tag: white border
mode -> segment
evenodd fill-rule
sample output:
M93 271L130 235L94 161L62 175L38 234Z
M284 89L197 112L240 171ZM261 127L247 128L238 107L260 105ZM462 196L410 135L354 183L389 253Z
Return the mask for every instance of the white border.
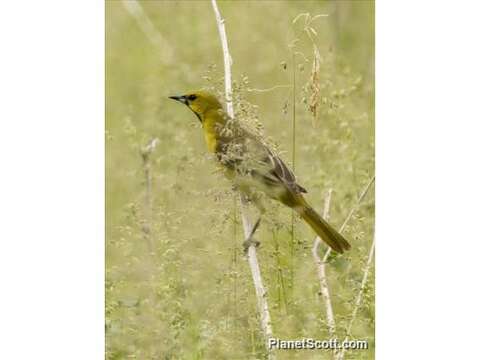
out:
M0 358L7 359L104 359L104 353L104 136L104 3L99 1L2 1L0 13L0 128Z
M466 359L479 358L478 336L479 312L479 261L480 239L476 225L479 221L480 153L480 114L479 109L480 63L478 18L480 13L477 1L378 1L376 17L376 145L376 208L377 258L376 277L377 281L376 298L376 354L378 359Z
M95 1L11 1L2 3L0 14L0 192L0 354L5 359L104 359L103 283L104 279L104 165L103 121L104 113L104 3ZM462 359L478 357L477 339L480 303L478 274L479 238L477 229L479 196L479 89L478 4L473 1L377 1L377 135L377 212L376 231L377 320L376 343L378 359Z

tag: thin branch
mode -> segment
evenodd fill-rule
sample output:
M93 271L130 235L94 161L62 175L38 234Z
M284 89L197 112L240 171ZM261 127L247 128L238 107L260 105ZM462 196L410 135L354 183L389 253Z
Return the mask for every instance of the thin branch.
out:
M229 116L233 119L234 117L234 113L232 95L232 80L231 69L233 61L229 51L227 37L224 23L225 21L221 16L219 9L215 0L211 1L215 15L223 52L225 79L225 92L227 112Z
M159 138L154 138L146 146L141 149L141 155L143 162L143 168L145 179L145 205L146 219L145 223L142 228L145 237L148 243L150 252L153 255L154 247L153 241L151 235L153 215L153 204L152 185L151 164L150 160L150 156L155 149L159 142Z
M256 293L258 310L260 315L261 324L265 339L266 348L270 359L275 358L269 347L268 342L273 335L269 310L266 294L267 292L263 284L255 246L250 245L248 248L248 260ZM212 5L215 15L223 52L225 77L225 92L227 107L227 113L233 120L234 114L232 96L232 80L231 71L232 59L228 48L228 44L224 21L221 15L215 0L211 0ZM241 215L244 229L245 239L249 239L253 226L248 217L245 207L245 198L241 195Z
M345 341L347 341L351 333L351 330L361 304L368 277L372 262L375 248L375 238L373 238L369 253L368 259L363 272L363 276L360 288L356 298L355 302L350 321L347 327ZM337 358L339 360L343 360L345 353L345 348L342 348Z
M251 245L248 248L248 253L247 257L251 271L252 277L254 284L257 300L257 307L260 314L261 325L265 338L266 349L269 353L269 358L273 360L273 355L270 350L268 342L270 338L273 338L273 333L267 298L267 292L263 284L260 270L256 253L256 247ZM251 222L249 221L246 209L246 203L245 198L241 195L241 214L245 239L249 237L252 231L253 226Z
M248 88L247 89L248 92L256 92L261 93L268 92L281 88L290 88L293 86L291 85L277 85L272 87L264 89Z
M331 247L327 250L322 260L321 261L318 252L318 248L321 242L321 237L316 236L314 240L314 245L312 249L312 254L317 265L317 271L320 283L322 293L325 303L327 318L327 324L330 336L333 338L335 334L335 320L327 281L325 265L328 258L331 252ZM373 176L368 183L362 192L353 208L351 209L344 222L339 230L339 233L343 232L347 224L365 197L375 180L375 176ZM324 214L325 221L327 220L328 210L330 206L331 190L330 189L325 201ZM357 296L358 306L354 307L354 312L351 319L355 319L361 300L361 294L365 285L362 280L362 285L358 298ZM364 279L366 284L366 276L367 276L371 260L373 245L370 251L369 261L367 262L368 266L365 270ZM343 350L333 357L338 360L343 360L344 350ZM354 320L352 320L347 331L348 335Z
M153 23L145 12L140 4L137 0L121 0L124 7L128 12L135 20L137 24L141 29L149 40L156 46L162 50L162 56L161 60L165 63L168 64L172 63L173 57L173 52L172 48L167 41L157 29Z
M335 334L335 321L330 293L328 285L325 266L325 262L323 262L318 254L318 247L321 242L320 238L317 236L314 241L314 244L312 248L312 255L317 268L317 274L319 279L321 292L321 296L323 297L326 311L326 315L329 334L332 339L334 338ZM325 200L323 216L324 220L328 220L329 214L330 204L332 192L332 189L329 189L326 196Z
M372 184L373 184L375 180L375 176L373 176L370 180L357 200L356 204L353 206L339 230L339 234L343 232L347 224L365 197ZM322 260L324 262L326 262L331 252L331 248L328 248Z

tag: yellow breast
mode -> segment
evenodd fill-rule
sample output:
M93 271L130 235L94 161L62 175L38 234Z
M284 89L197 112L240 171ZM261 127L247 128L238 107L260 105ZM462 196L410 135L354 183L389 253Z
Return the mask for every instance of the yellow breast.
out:
M216 151L218 140L219 125L221 124L222 119L216 111L205 114L207 115L204 118L203 125L203 129L205 141L209 152L213 153Z
M217 137L215 133L216 132L205 131L204 129L204 136L207 147L209 152L214 153L216 149L217 145Z

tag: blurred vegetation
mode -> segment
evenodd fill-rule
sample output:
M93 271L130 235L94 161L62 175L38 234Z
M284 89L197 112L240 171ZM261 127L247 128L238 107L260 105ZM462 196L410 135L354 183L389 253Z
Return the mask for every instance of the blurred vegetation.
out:
M206 151L198 121L189 110L166 98L203 87L223 88L223 58L210 1L145 1L140 4L162 38L155 43L150 41L121 1L106 1L106 359L263 359L265 355L249 268L242 254L242 231L236 199L227 180L222 178ZM218 1L225 21L233 65L237 111L243 110L262 124L265 133L290 165L294 165L299 182L308 189L308 201L321 212L327 189L333 189L330 222L338 228L356 202L357 197L374 173L374 1ZM270 305L274 335L282 339L328 339L324 307L311 254L314 233L295 217L293 235L291 211L272 202L271 209L262 223L257 238L262 241L258 254ZM371 190L343 233L353 246L347 254L332 257L327 269L337 323L337 338L343 339L362 278L364 266L373 235L374 217L374 196ZM350 337L369 341L369 350L347 352L347 359L372 359L374 355L374 276L371 272L364 295L364 299ZM280 359L332 359L329 351L283 350L277 352ZM159 140L155 149L146 154L145 147L154 137Z

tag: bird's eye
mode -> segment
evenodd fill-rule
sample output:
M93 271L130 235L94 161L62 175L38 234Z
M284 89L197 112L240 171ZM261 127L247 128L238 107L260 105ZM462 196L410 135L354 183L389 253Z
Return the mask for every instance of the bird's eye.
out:
M194 101L197 97L196 95L192 94L193 95L189 95L187 99L190 101Z

